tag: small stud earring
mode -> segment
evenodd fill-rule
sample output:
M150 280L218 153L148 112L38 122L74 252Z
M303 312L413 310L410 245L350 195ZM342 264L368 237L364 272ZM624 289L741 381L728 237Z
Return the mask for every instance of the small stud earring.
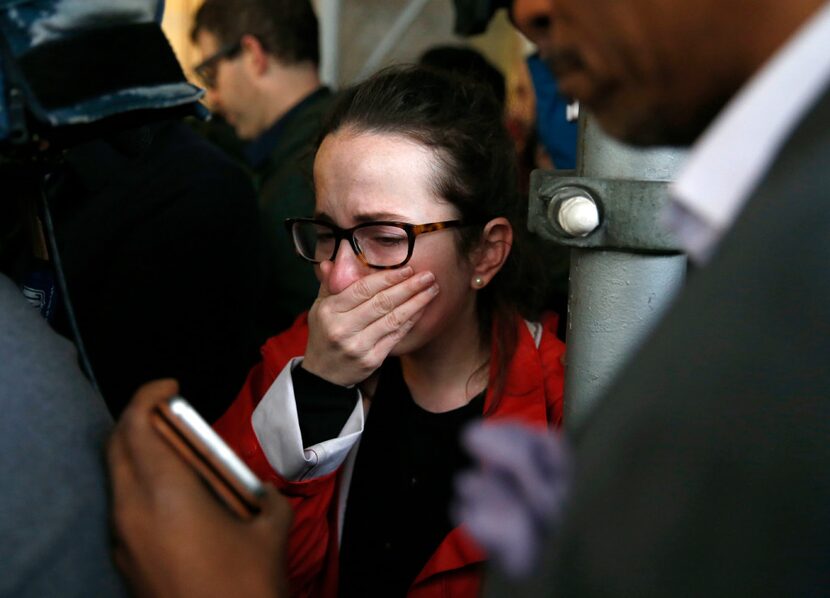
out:
M476 288L480 288L484 286L484 281L481 276L476 276L474 279L473 283Z

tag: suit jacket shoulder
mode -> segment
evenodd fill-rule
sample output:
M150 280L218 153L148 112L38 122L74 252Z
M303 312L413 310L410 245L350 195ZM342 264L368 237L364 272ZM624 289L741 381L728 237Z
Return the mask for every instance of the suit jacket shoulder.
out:
M791 136L709 265L693 278L651 338L576 439L576 477L569 519L562 535L556 580L560 595L745 595L818 594L830 568L830 368L830 318L827 314L830 297L830 94L825 94Z

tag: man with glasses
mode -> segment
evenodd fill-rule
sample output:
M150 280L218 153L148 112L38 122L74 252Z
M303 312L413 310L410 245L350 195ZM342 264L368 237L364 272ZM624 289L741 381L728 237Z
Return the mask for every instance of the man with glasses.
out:
M207 0L197 12L191 37L202 52L203 60L194 70L207 90L206 99L211 108L225 119L242 142L242 157L251 171L257 188L272 259L268 266L274 279L268 294L272 307L265 327L269 334L288 326L296 315L310 306L317 294L318 283L311 270L294 258L292 246L282 224L286 217L312 213L313 191L310 184L311 154L308 150L317 133L319 121L329 104L332 92L321 85L318 73L319 52L317 20L309 0Z

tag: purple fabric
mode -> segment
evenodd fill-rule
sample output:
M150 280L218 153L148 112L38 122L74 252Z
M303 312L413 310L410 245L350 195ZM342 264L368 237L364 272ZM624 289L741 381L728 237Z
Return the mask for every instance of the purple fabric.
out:
M538 430L517 422L485 423L469 425L462 436L462 443L479 466L456 477L456 500L453 506L453 515L457 523L466 525L470 533L485 551L492 563L514 578L521 578L533 571L545 538L555 531L559 524L570 481L570 470L567 449L562 439L553 432Z

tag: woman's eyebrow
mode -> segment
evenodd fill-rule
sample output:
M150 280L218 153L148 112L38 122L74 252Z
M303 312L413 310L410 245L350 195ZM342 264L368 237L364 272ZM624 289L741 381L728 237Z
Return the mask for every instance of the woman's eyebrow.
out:
M333 220L329 215L324 212L319 212L315 211L314 214L314 219L323 221L334 224Z
M354 216L354 221L361 223L375 221L405 221L409 219L399 214L384 212L374 212L372 213L368 213L358 214Z
M373 212L369 213L359 213L353 216L352 219L355 223L360 224L377 221L394 221L407 222L411 220L411 218L405 217L400 214L387 212ZM313 218L330 223L335 224L334 219L325 212L315 212Z

